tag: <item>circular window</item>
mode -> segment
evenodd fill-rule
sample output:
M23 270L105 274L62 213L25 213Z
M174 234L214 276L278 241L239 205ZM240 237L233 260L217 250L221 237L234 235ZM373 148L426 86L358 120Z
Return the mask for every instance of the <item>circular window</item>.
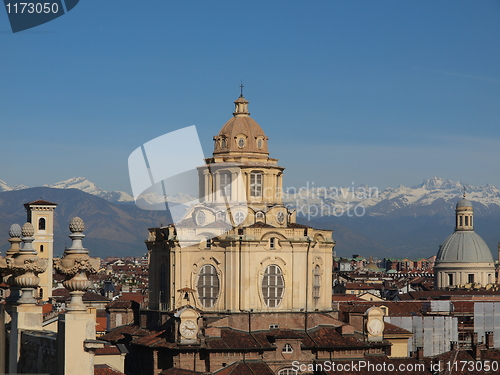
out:
M205 212L201 211L198 211L196 215L196 221L198 225L204 225L206 220L206 217Z
M241 211L237 211L234 216L234 220L237 225L241 224L244 220L245 218L245 214Z
M238 146L239 148L243 148L245 145L245 139L243 138L239 138L237 141Z
M285 214L281 211L279 211L276 216L277 222L281 224L283 224L285 221Z

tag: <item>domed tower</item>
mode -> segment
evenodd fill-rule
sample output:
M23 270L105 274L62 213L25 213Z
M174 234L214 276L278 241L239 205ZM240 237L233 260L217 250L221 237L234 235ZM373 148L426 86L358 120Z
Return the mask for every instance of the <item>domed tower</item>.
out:
M200 186L200 201L210 204L222 211L229 203L233 206L237 203L243 203L249 207L249 213L245 212L245 224L251 224L254 213L265 211L271 205L282 205L282 178L284 168L277 165L278 160L269 157L268 144L268 139L260 125L250 117L248 110L249 101L241 95L235 102L235 109L231 118L214 138L214 148L213 157L206 159L206 165L199 168ZM244 223L236 220L237 225ZM281 224L285 224L285 220L281 220ZM287 213L284 210L280 216Z
M213 156L205 160L206 164L198 168L200 192L199 202L188 209L183 220L176 224L160 228L151 228L147 244L150 256L149 309L177 309L188 304L206 312L246 312L323 311L331 309L332 255L334 244L331 231L315 229L296 223L296 212L289 209L282 203L282 180L284 168L278 166L278 160L269 157L268 138L257 122L249 117L248 101L241 95L235 102L233 117L226 122L214 138L215 142Z
M473 211L473 204L465 197L459 201L456 206L456 216L455 231L443 243L440 247L436 260L434 268L435 280L435 288L438 289L462 287L473 284L483 286L490 284L495 283L495 270L494 263L491 252L482 238L474 232Z

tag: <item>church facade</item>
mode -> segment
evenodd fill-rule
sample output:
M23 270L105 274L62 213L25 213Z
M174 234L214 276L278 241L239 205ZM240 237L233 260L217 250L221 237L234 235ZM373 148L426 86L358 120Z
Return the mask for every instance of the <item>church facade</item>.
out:
M331 309L332 266L333 262L332 253L334 244L331 231L314 229L296 222L296 213L285 206L282 201L282 181L284 168L277 165L278 160L269 157L268 140L263 130L250 116L247 100L241 95L235 102L235 110L232 117L214 138L214 156L205 160L206 164L198 168L199 179L200 203L190 208L180 223L159 228L151 228L147 243L150 257L150 275L149 308L172 310L188 304L207 312L245 312L322 311Z

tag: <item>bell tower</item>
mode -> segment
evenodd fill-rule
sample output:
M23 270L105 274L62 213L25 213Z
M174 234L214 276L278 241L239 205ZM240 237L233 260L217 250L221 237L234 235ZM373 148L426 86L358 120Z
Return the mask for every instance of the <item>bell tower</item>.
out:
M27 212L27 222L30 222L34 228L34 239L33 246L41 259L47 259L49 265L44 273L39 274L40 280L38 293L38 297L43 301L47 301L52 295L53 274L52 273L54 230L54 210L58 204L42 200L37 200L24 205Z

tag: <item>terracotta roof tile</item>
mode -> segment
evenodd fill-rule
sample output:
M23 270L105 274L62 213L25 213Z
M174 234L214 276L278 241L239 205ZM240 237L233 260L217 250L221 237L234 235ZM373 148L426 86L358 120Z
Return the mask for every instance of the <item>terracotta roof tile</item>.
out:
M58 204L54 203L44 200L40 199L38 200L37 200L24 204L25 207L31 205L54 205L58 206L56 205Z
M199 375L205 374L204 372L200 372L182 369L176 368L171 368L161 372L160 375L194 375L201 374Z
M123 339L127 337L140 337L145 336L151 334L150 330L143 329L138 326L134 325L124 325L114 329L109 333L99 337L100 340L115 342Z
M412 332L395 325L387 322L384 322L384 329L383 333L386 334L412 334Z
M94 365L94 375L125 375L125 374L115 369L108 365L104 364L100 364L98 365Z
M302 346L307 348L314 347L318 348L325 347L330 347L328 348L337 347L351 347L349 348L358 347L368 347L368 344L359 340L352 336L343 336L333 327L318 327L308 331L308 335L302 339Z
M158 347L173 348L177 346L176 343L168 342L164 330L156 332L134 339L131 343L135 345L150 347Z

